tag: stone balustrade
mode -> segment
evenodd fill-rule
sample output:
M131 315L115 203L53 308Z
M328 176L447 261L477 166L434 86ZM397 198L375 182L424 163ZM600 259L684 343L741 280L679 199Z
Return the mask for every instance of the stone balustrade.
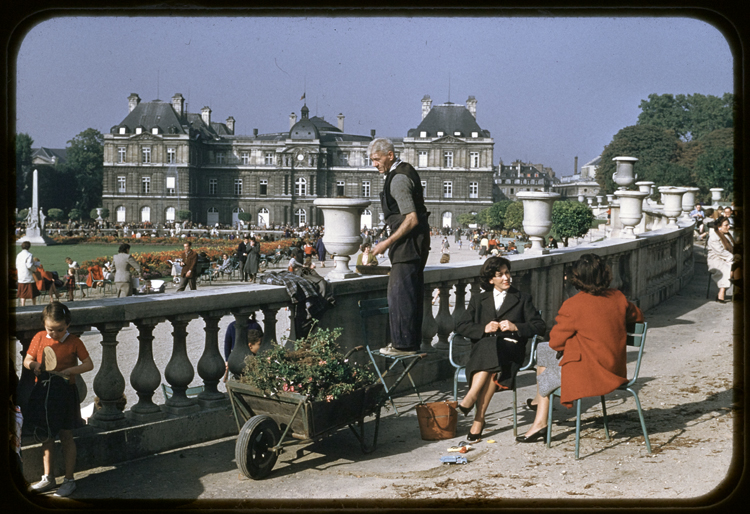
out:
M280 310L288 307L292 317L295 309L284 287L263 285L236 285L202 289L188 293L102 299L70 304L74 322L69 331L79 333L95 328L101 336L101 362L97 362L93 389L103 405L90 421L95 435L114 430L135 430L140 425L184 418L194 419L201 413L230 412L226 395L217 389L226 369L218 341L219 322L224 315L236 319L237 340L245 340L246 320L253 312L261 312L265 326L262 349L282 340L283 331L276 321ZM593 252L606 258L613 270L613 287L618 288L645 311L677 293L693 274L693 229L691 224L676 229L662 229L641 234L637 239L608 239L575 247L558 249L544 255L511 255L514 287L531 293L549 327L565 298L576 291L565 290L564 269L584 253ZM430 355L419 367L418 382L426 383L451 376L453 371L447 359L448 341L457 317L465 310L467 295L479 293L478 273L483 261L476 261L427 267L425 274L423 338L422 349ZM341 348L345 351L364 342L358 307L358 300L385 297L388 279L384 276L364 276L332 283L337 305L320 318L322 328L342 327ZM159 447L144 447L145 454L225 436L227 432L212 432L210 420L199 430L193 425L171 425L172 437L165 437ZM11 332L26 348L35 333L43 329L40 318L41 306L18 307L10 314ZM132 369L122 369L118 360L118 334L132 323L138 330L138 358ZM191 362L186 349L187 326L195 317L203 320L203 353L197 362ZM79 452L79 469L136 457L133 451L118 453L116 447L104 456L100 452L87 463L86 452ZM137 394L138 402L123 413L116 405L124 393L126 375ZM238 374L248 353L247 345L236 345L229 359L229 371ZM157 345L171 345L171 358L163 369L157 368L152 351ZM380 323L366 335L369 342L378 345L385 342L386 323ZM172 341L155 341L154 330L162 322L172 326ZM155 402L154 395L164 379L174 393L161 405ZM197 373L205 389L196 398L189 398L185 392ZM437 312L433 312L432 297L437 288L440 300ZM174 436L182 430L190 432L190 440ZM457 347L455 353L467 352L468 348ZM294 339L294 323L291 323L290 339Z

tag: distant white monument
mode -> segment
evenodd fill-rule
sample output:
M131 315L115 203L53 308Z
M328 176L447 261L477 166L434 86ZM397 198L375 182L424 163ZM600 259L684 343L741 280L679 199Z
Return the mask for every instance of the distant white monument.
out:
M56 244L53 240L46 235L45 224L46 217L41 209L38 205L38 172L35 168L33 175L32 205L26 218L26 231L25 236L18 240L18 244L28 240L33 246L43 246Z

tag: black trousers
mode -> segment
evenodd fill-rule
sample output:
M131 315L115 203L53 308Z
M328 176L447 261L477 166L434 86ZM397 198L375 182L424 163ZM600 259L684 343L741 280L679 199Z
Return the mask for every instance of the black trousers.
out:
M388 285L387 296L389 308L390 330L393 347L403 350L420 350L424 303L424 264L420 261L409 262L392 264Z
M176 291L184 291L187 286L192 290L197 290L197 279L192 272L190 277L183 277L181 284Z

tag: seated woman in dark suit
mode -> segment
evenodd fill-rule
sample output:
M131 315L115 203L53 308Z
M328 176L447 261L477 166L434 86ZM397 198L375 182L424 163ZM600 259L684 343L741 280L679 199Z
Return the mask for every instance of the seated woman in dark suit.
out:
M626 357L626 324L644 321L644 317L639 308L627 300L621 291L608 288L613 276L611 270L602 258L594 254L584 254L574 264L568 279L579 292L564 302L558 312L555 326L551 329L549 343L541 343L537 349L537 396L526 403L529 407L536 410L535 421L525 435L516 437L517 442L528 443L540 440L546 432L550 395L559 386L561 390L561 403L570 409L575 400L586 397L606 395L627 382ZM563 350L562 357L556 356Z
M470 389L458 407L466 416L476 406L474 421L467 439L473 441L480 439L485 423L485 413L495 390L510 388L513 378L523 363L527 340L537 334L544 334L546 327L529 294L521 292L511 286L510 261L502 257L490 257L483 265L480 271L481 285L486 291L478 295L472 295L468 308L458 321L456 327L456 333L472 340L471 354L465 369Z

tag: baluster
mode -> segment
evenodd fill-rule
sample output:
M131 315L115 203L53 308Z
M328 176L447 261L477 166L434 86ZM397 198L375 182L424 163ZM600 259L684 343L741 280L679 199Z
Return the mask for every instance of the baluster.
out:
M89 423L94 426L108 429L121 427L127 424L124 413L118 409L117 404L123 396L125 387L125 380L118 367L116 350L118 333L126 324L113 322L95 326L102 335L102 342L101 365L93 381L94 393L99 397L102 407L99 411L95 412Z
M277 314L280 309L286 306L284 303L279 305L275 305L263 306L262 310L264 318L263 321L264 334L262 340L260 351L262 352L271 349L279 340L276 333L277 327Z
M218 324L225 311L209 311L211 312L200 314L205 323L205 343L203 353L198 362L197 369L199 375L203 380L205 390L198 395L199 402L205 407L210 406L208 404L218 401L224 401L226 398L224 394L218 391L218 383L223 378L225 371L225 364L220 352L218 336L219 329Z
M432 345L432 340L437 333L438 327L432 312L432 294L434 287L426 283L424 288L423 307L422 338L422 342L420 350L422 352L434 352Z
M164 415L159 406L152 401L154 393L161 383L161 375L154 361L153 354L153 331L156 325L163 320L155 318L137 320L134 322L138 330L139 349L138 358L130 376L130 383L135 390L139 400L126 415L129 419L139 421L151 421L162 419Z
M186 393L187 387L193 379L195 373L187 354L187 332L186 328L191 319L195 318L194 313L167 317L173 326L173 348L171 357L165 369L165 377L172 389L172 396L165 403L162 409L169 414L180 415L196 412L200 410L200 406L191 399L187 398Z
M451 316L449 302L451 290L456 281L443 282L439 287L439 308L437 318L437 327L438 341L434 349L447 354L448 350L448 339L455 326L453 317Z
M255 311L246 307L241 309L233 309L232 312L235 318L235 344L230 354L228 364L229 371L233 375L240 375L244 367L244 360L250 353L247 343L247 324L249 315Z
M467 280L460 280L456 282L455 293L455 304L453 312L454 326L466 310L466 290Z

